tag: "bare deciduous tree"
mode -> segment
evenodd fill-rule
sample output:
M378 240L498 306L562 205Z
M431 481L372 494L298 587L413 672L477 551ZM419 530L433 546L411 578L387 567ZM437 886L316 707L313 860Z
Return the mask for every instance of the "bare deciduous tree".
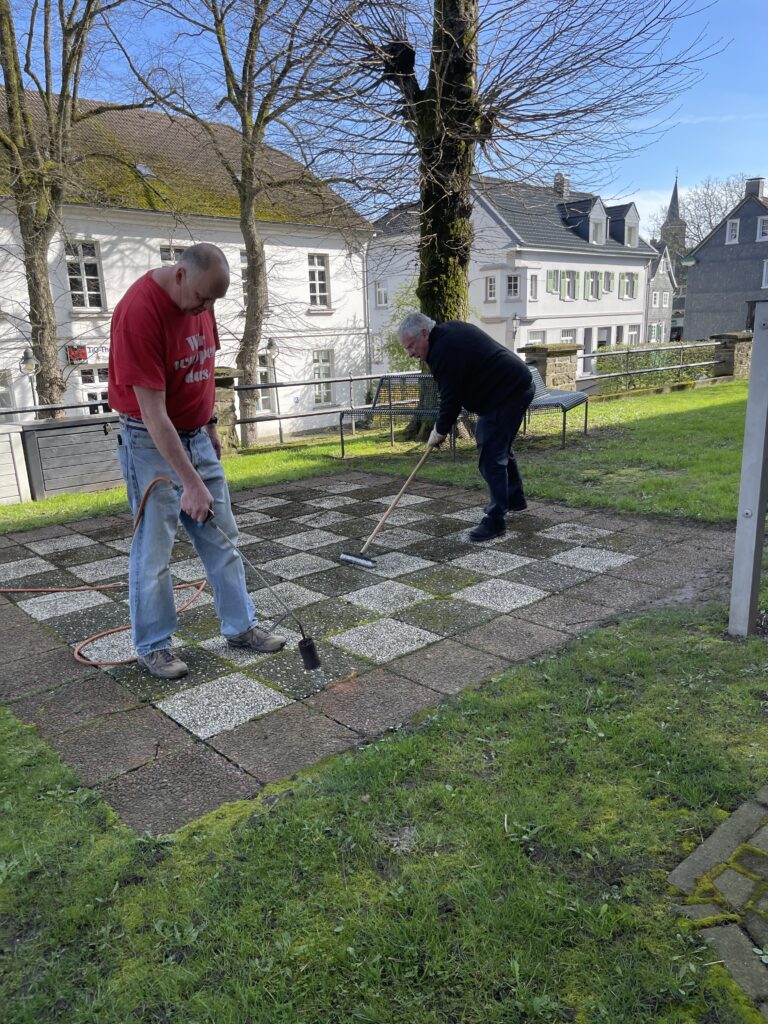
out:
M387 129L392 146L405 138L416 153L421 211L419 299L423 310L438 321L466 315L467 273L472 238L470 181L473 171L493 169L509 178L533 181L551 177L553 169L566 166L573 174L588 168L592 182L606 179L611 160L626 154L656 131L650 120L697 78L702 60L712 52L694 28L690 44L680 46L672 35L703 9L695 0L600 0L521 0L511 5L505 0L435 0L430 18L421 18L417 4L405 0L396 8L388 7L362 18L351 27L361 50L357 67L368 72L370 87L358 93Z
M679 198L680 217L686 222L686 248L689 249L701 242L744 197L747 175L742 172L723 178L708 177L698 184L681 191ZM665 204L651 219L654 237L659 237L661 228L667 216L668 208Z
M32 347L41 367L37 382L40 404L60 403L66 385L59 367L56 340L57 326L49 276L48 258L50 241L61 224L62 203L77 171L72 139L77 125L106 111L147 106L146 102L127 104L109 103L80 106L79 97L91 46L102 20L126 0L35 0L31 4L0 0L0 64L2 68L6 117L0 129L0 146L9 170L9 186L16 208L23 249L24 267L29 299L29 316ZM17 36L14 14L23 17L22 33Z

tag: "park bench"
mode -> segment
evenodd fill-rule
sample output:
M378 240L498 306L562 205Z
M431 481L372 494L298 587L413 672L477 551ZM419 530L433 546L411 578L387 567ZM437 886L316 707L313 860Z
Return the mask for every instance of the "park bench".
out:
M525 420L530 423L531 414L538 411L560 409L562 413L562 439L561 446L565 448L566 430L566 417L569 410L584 404L584 433L588 433L588 396L584 392L561 389L547 388L537 368L529 365L532 374L535 387L535 393Z

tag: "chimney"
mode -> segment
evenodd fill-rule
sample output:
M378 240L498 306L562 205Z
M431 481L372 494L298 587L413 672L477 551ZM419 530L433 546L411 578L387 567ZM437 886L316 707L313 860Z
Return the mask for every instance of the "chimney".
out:
M747 179L745 186L745 197L752 196L762 199L764 195L765 178L753 178Z
M554 177L554 186L553 186L555 194L563 199L568 199L570 194L570 187L569 178L558 171Z

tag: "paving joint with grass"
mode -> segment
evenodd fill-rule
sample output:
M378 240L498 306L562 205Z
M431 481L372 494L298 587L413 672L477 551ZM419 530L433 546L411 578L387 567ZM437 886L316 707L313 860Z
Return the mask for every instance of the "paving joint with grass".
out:
M125 591L111 590L74 594L14 595L0 604L0 635L6 660L15 666L0 686L0 695L18 718L34 724L85 785L98 787L125 823L140 831L169 832L231 800L238 800L397 727L467 687L479 685L516 664L555 651L585 631L685 591L692 598L728 565L733 535L728 531L571 509L562 504L538 502L511 518L507 534L486 546L472 545L466 534L482 516L482 492L431 483L414 483L391 526L379 535L372 570L339 563L339 552L359 547L396 492L390 476L355 472L248 490L234 495L234 507L249 557L317 641L323 668L307 674L295 647L299 632L289 617L280 626L290 646L274 656L232 651L220 637L209 594L181 618L173 646L191 667L188 678L161 684L130 664L98 669L76 663L71 647L90 633L129 623ZM126 580L131 518L114 515L108 523L95 520L7 535L0 551L0 583L6 586L52 586ZM97 660L118 660L132 655L128 633L114 633L86 651ZM179 581L196 579L203 571L181 534L170 569ZM261 616L282 616L282 608L262 579L248 569L248 583Z

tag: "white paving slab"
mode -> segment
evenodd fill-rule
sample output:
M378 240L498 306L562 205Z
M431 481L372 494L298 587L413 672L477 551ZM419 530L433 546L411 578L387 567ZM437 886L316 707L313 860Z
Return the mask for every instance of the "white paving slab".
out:
M0 583L55 570L55 566L41 558L35 557L0 564Z
M349 491L353 491L362 489L370 485L343 481L330 481L322 483L316 482L312 484L312 488L316 490L320 490L328 492L332 494L339 493L343 494Z
M246 547L262 541L264 539L259 536L246 532L239 532L238 537L238 546Z
M379 547L387 549L396 549L405 548L413 544L426 541L428 538L425 534L404 528L399 528L389 529L389 519L387 525L374 539L373 544Z
M458 510L458 511L446 514L444 518L454 519L475 524L479 524L484 516L484 512L482 508L471 507Z
M351 603L377 612L390 613L423 601L430 599L431 595L415 588L390 580L385 582L373 585L347 594L344 599Z
M274 508L288 504L288 500L274 496L269 495L261 496L241 502L237 498L235 493L233 500L240 507L256 511L270 508Z
M328 638L330 642L352 654L366 657L378 664L386 662L442 639L440 636L414 626L388 618L383 618L372 623L351 629Z
M112 603L108 597L97 591L87 591L70 593L54 593L42 595L18 602L18 606L28 614L34 618L41 621L79 611L99 605Z
M547 596L547 592L533 587L498 579L492 579L457 591L452 596L456 598L505 613L533 603Z
M636 556L598 548L580 547L561 552L553 556L549 560L561 564L576 567L598 573L605 572L612 568L616 568L635 560Z
M157 703L159 709L198 737L205 739L291 703L289 699L257 681L239 673L235 673L216 680L198 685Z
M202 642L199 646L220 658L239 666L245 666L272 656L267 654L245 649L230 647L225 638L220 635ZM285 638L289 645L297 645L301 637L300 633L281 625L269 630L273 633Z
M392 578L424 568L434 566L436 562L400 552L389 552L382 555L375 555L375 565L373 569L363 570L387 578ZM370 548L365 557L371 557Z
M400 508L398 505L387 520L387 525L398 526L406 525L418 521L422 521L425 517L423 512L405 508ZM382 513L366 516L365 517L377 523L381 518Z
M400 498L397 508L408 506L418 505L433 500L420 495L412 494L405 494ZM397 491L392 494L372 499L374 503L378 503L388 507L397 497Z
M262 512L257 511L254 511L243 514L236 514L236 521L239 526L249 526L274 522L275 518L268 515Z
M293 610L326 599L325 595L291 582L284 582L274 585L270 588L263 588L250 593L258 612L266 616L280 616L285 610L284 605Z
M596 540L608 536L615 531L593 527L576 522L561 523L538 532L539 536L565 541L587 541Z
M336 567L337 563L325 558L307 553L297 554L298 555L287 556L269 561L261 565L263 570L289 580L313 573L318 572Z
M335 494L320 498L310 498L304 503L325 509L330 510L357 504L357 499L351 498L343 494Z
M26 546L36 554L43 555L59 552L73 550L92 545L96 543L92 538L77 534L29 542Z
M69 567L70 572L86 582L90 583L114 577L128 575L128 558L123 555L90 563Z
M333 510L322 512L317 512L302 516L293 521L315 528L322 528L328 526L332 526L341 522L349 521L352 517L348 514Z
M534 560L531 558L504 551L485 549L476 553L472 553L451 561L450 565L457 566L492 576L500 576Z
M279 543L288 547L304 551L310 550L347 539L339 535L320 529L316 529L289 535L280 538Z
M193 557L176 562L172 562L170 567L172 575L183 581L189 581L206 578L206 573L202 562L198 557Z
M106 546L126 554L130 552L132 541L132 537L125 537L112 541L106 542Z

